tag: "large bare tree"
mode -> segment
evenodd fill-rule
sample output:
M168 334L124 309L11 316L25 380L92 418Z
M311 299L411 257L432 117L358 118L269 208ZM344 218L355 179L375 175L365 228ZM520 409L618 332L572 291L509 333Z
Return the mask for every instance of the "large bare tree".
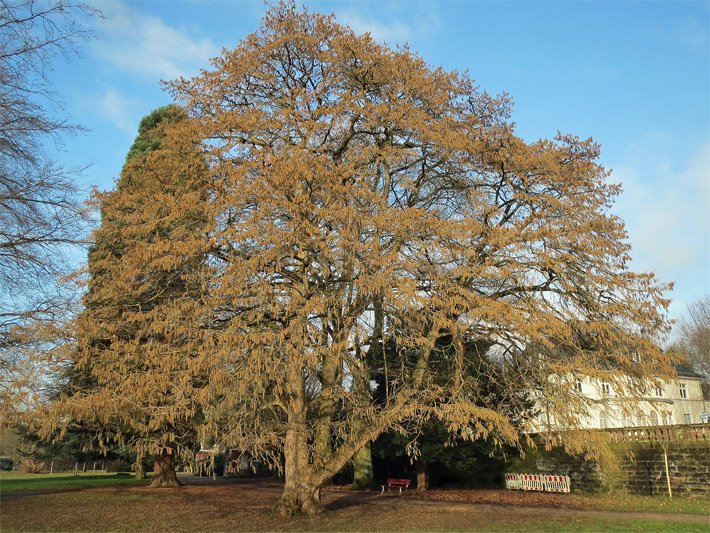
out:
M82 242L88 213L75 180L79 169L67 168L57 160L56 153L64 136L76 133L80 128L67 120L49 77L52 65L57 55L67 59L77 51L76 47L91 35L80 23L81 17L96 13L87 6L62 0L0 0L0 376L0 393L4 397L20 384L20 378L27 379L28 362L25 358L27 345L39 341L16 333L33 322L53 321L67 312L67 296L58 285L58 278L69 272L66 259L72 246Z
M706 380L710 380L710 296L706 296L688 305L686 312L678 321L676 332L676 341L672 347L686 358L688 363L694 371L704 376Z
M279 508L283 513L319 511L318 488L383 431L436 418L460 436L516 443L521 437L532 404L541 399L559 427L574 428L586 402L573 388L575 374L597 377L626 392L643 387L649 377L670 375L670 363L653 344L651 335L667 333L665 287L651 275L629 272L629 248L622 222L608 211L620 187L607 182L608 172L597 163L598 145L567 134L529 144L517 136L509 119L510 101L483 93L467 75L431 67L410 50L393 51L336 23L331 17L308 13L285 2L267 12L259 31L214 61L212 70L172 84L173 93L188 110L193 135L202 139L213 187L210 239L216 252L212 263L219 275L209 283L214 332L200 351L213 362L210 395L203 397L209 432L221 442L279 463L283 452L286 484Z

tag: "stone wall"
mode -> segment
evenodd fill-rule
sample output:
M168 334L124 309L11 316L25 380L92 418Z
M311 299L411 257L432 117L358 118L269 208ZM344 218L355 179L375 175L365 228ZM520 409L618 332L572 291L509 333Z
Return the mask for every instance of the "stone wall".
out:
M635 494L667 495L667 483L664 460L664 446L666 450L672 491L674 495L710 495L710 443L704 440L698 441L681 441L667 442L630 442L612 445L616 461L603 466L595 462L568 455L562 448L545 449L541 447L528 450L525 459L511 461L508 465L507 472L517 472L570 475L572 490L590 492L614 490L620 490Z
M695 494L710 495L710 446L706 443L668 443L666 449L672 494L686 495ZM621 456L622 485L625 490L631 493L642 494L667 494L668 489L665 468L663 447L659 442L645 445L638 445Z

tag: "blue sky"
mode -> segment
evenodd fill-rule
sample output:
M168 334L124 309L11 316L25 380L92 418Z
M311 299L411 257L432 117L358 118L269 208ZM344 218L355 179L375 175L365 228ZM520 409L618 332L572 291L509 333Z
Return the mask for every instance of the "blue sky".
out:
M625 219L633 247L634 269L655 272L662 280L676 283L670 315L680 317L687 304L710 292L710 121L709 50L710 2L510 2L342 2L305 2L311 10L335 13L338 20L361 33L368 31L377 39L392 45L407 43L431 64L457 70L467 70L483 89L493 93L505 91L515 99L513 116L520 135L529 140L553 136L558 130L592 138L602 145L601 163L613 171L611 179L624 185L624 191L613 210ZM67 64L58 62L52 77L72 119L90 128L89 134L68 140L63 157L71 164L92 163L84 182L102 189L111 188L135 134L140 117L171 100L160 88L160 80L195 74L224 48L234 48L243 37L256 30L266 5L260 1L185 1L95 1L105 18L89 21L98 37L84 46L82 56Z

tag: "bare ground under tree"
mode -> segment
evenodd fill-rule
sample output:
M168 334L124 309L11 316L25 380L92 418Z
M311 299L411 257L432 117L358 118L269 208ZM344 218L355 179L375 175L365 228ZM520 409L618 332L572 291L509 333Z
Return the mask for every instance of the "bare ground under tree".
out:
M401 498L395 495L382 496L373 492L325 491L322 499L329 512L317 517L282 518L272 511L283 487L275 481L249 481L227 480L217 482L207 479L183 478L188 484L178 489L153 489L142 486L95 488L77 491L3 497L0 527L3 531L91 530L212 531L281 531L285 530L316 531L372 531L459 530L512 531L524 526L528 531L608 529L622 531L668 530L703 531L710 525L708 517L703 515L602 511L589 508L592 500L586 496L519 493L500 491L434 491L424 500L413 494Z

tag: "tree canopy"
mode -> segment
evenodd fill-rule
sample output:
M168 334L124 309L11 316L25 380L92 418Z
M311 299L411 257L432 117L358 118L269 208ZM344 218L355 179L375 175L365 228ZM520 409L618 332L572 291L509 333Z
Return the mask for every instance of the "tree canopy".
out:
M608 211L620 187L607 182L608 172L597 163L598 145L564 133L528 144L514 133L508 97L487 95L465 74L431 67L410 50L391 50L325 16L281 4L267 12L259 31L213 61L213 70L171 84L174 96L187 109L195 136L202 139L214 191L211 233L218 273L208 295L218 322L210 349L221 375L213 375L209 420L220 441L267 456L284 450L286 485L281 510L317 510L313 492L377 435L402 423L438 418L452 431L469 438L489 437L498 442L516 442L530 413L530 398L547 397L547 408L566 426L573 427L585 401L566 385L578 371L601 377L621 388L671 371L650 336L666 332L664 287L653 276L629 271L629 249L622 221ZM632 362L634 352L645 354L641 364Z
M284 470L286 483L279 508L283 513L319 511L318 489L384 431L413 430L434 419L460 438L514 444L522 440L541 398L561 429L575 429L588 401L572 387L576 374L599 377L626 394L641 394L649 379L671 375L670 360L655 347L654 336L667 333L665 287L650 274L631 272L624 224L609 211L620 189L597 162L599 146L566 133L528 143L514 133L508 97L488 95L465 74L432 67L409 49L393 50L334 21L284 2L268 10L259 30L213 61L212 70L169 84L186 117L160 132L157 148L127 165L116 191L100 196L104 221L95 238L112 246L97 252L78 351L101 385L83 404L99 417L118 417L144 437L140 445L154 453L179 449L179 436L188 431L259 457Z

